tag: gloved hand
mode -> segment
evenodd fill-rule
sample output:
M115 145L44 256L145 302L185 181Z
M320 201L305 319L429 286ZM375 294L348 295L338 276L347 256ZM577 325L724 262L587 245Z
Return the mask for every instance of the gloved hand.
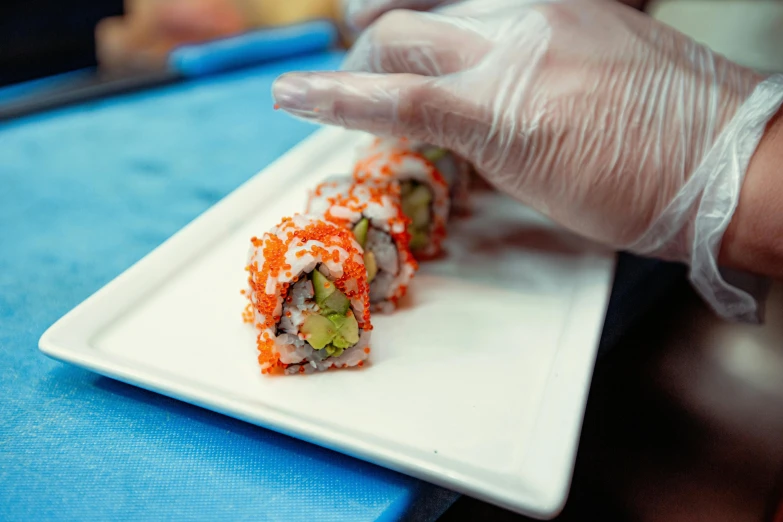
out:
M363 34L346 60L344 72L286 74L272 87L277 104L298 117L384 135L403 136L451 149L471 161L491 183L575 232L614 247L691 264L694 285L721 315L749 319L755 318L756 302L744 291L726 284L718 271L716 258L721 239L734 211L745 170L767 122L778 109L783 93L781 78L768 79L724 59L677 32L625 6L601 0L538 2L526 0L470 0L441 8L437 14L395 10L384 15Z
M406 9L422 11L428 10L441 5L451 3L456 0L343 0L344 20L352 27L356 29L364 29L382 14L393 9Z
M396 9L408 9L422 11L428 10L452 3L459 0L342 0L345 21L352 27L359 30L366 28L368 25L384 13ZM637 8L641 8L646 0L616 0L623 3Z

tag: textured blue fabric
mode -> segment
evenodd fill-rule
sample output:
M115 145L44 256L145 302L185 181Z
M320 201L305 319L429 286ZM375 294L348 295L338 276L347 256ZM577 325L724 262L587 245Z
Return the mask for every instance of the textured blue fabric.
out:
M338 33L334 23L324 20L316 20L305 23L274 28L267 28L205 43L183 46L173 50L168 58L169 68L187 77L196 77L219 73L279 59L320 51L333 47L338 39Z
M287 70L337 68L341 55L329 53L289 61L0 124L0 436L0 520L294 520L323 521L435 519L457 496L414 479L235 420L47 359L37 351L37 342L45 328L316 128L272 110L270 87L274 77Z

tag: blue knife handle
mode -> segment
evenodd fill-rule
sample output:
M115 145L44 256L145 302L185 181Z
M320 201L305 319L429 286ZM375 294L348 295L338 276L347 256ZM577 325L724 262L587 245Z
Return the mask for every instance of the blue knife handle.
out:
M326 49L335 44L338 38L337 31L333 24L327 21L315 21L291 26L260 30L202 44L184 46L171 51L169 58L169 66L172 71L187 77L203 76L254 65L273 60Z

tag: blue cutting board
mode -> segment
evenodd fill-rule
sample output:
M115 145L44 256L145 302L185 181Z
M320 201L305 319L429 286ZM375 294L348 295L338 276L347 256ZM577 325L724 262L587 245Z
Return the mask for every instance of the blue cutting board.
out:
M395 520L406 513L431 521L450 505L457 495L402 475L211 412L151 393L48 359L37 351L37 342L45 328L310 133L316 128L272 109L270 89L275 76L290 70L338 68L342 53L320 53L137 94L105 100L0 124L0 367L0 520L135 520L176 518L180 520Z

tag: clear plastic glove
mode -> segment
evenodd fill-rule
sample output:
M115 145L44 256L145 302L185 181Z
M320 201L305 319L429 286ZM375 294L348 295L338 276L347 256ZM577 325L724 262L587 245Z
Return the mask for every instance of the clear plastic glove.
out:
M360 37L341 72L285 74L272 88L279 106L300 117L382 135L405 136L451 149L471 161L491 183L573 231L613 247L691 264L694 285L722 316L752 320L756 315L756 301L747 293L724 282L715 262L721 238L735 209L744 172L766 124L779 107L783 93L781 78L767 79L714 54L679 33L621 4L598 0L536 2L521 0L471 0L443 7L436 13L393 11L385 14Z
M423 11L428 10L441 5L451 3L456 0L342 0L345 22L355 29L364 29L382 14L393 9L406 9Z
M366 27L384 13L396 9L406 9L422 11L430 10L437 7L449 4L459 0L342 0L345 21L353 28L359 30L365 29ZM646 0L615 0L620 2L637 8L641 8Z

